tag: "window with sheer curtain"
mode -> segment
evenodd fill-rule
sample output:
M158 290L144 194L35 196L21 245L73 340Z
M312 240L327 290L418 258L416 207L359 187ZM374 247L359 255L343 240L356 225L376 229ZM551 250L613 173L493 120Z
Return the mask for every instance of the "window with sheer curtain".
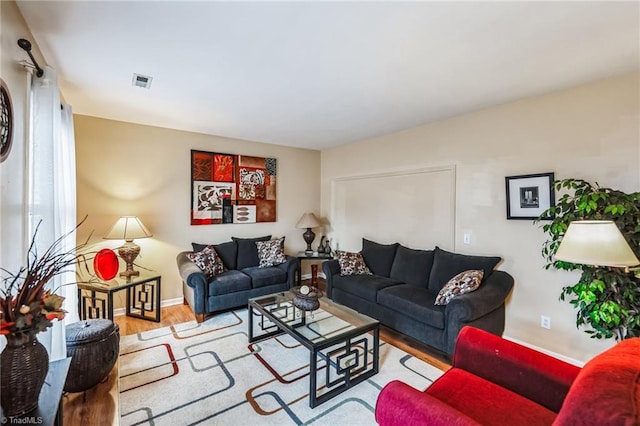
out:
M28 179L28 231L31 236L38 224L42 220L37 236L36 245L40 253L47 249L57 238L72 231L76 225L75 143L71 105L61 105L56 71L46 66L44 74L40 79L32 75L30 86L30 102L27 175ZM68 313L63 322L55 321L53 327L38 336L49 352L50 360L66 357L65 324L78 321L77 302L77 291L75 283L75 270L71 270L52 279L48 287L65 298L63 307ZM75 232L63 241L62 251L72 250L76 245Z

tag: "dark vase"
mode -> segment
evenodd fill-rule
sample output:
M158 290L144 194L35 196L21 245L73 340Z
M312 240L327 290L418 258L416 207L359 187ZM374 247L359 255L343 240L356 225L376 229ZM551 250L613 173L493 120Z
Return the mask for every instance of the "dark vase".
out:
M324 251L327 256L330 256L332 252L332 250L330 246L330 239L327 239L325 245Z
M48 371L48 354L45 347L37 340L35 331L25 332L6 335L7 345L0 355L0 368L1 392L0 397L5 416L18 416L28 413L38 406L39 395Z
M324 253L325 250L324 245L325 236L323 236L322 235L321 240L317 249L317 252L321 254Z

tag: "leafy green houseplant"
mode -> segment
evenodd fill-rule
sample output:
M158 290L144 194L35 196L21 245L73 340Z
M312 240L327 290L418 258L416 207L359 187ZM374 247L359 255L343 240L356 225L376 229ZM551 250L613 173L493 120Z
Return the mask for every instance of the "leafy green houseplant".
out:
M608 188L577 179L566 179L553 182L556 191L565 191L556 204L541 214L537 221L552 218L541 227L550 238L543 244L542 254L547 262L545 267L568 271L579 270L581 275L577 284L563 287L560 297L561 301L566 299L577 309L576 318L576 327L586 327L585 331L593 338L614 338L619 341L627 338L640 336L640 279L622 268L599 267L591 265L582 265L556 260L554 256L570 223L579 220L611 220L616 224L637 257L640 257L640 192L628 193Z

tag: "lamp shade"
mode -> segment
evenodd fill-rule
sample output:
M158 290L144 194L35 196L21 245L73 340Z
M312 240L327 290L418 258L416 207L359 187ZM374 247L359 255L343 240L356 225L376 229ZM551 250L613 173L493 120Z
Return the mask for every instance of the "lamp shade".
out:
M573 221L569 226L555 255L555 259L578 264L601 266L624 267L634 266L640 263L621 233L614 221Z
M121 216L104 237L104 239L115 239L129 241L136 239L152 237L152 233L147 229L137 216Z
M314 228L320 226L321 224L314 214L312 213L304 213L296 225L296 228Z

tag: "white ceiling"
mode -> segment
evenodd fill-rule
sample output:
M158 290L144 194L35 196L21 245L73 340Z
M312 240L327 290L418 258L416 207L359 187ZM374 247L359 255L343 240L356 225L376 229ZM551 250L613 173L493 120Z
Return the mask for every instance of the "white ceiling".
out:
M62 93L78 114L283 145L320 149L386 134L468 112L640 69L640 2L314 2L54 1L17 1L46 61L58 71ZM133 72L154 77L150 90L132 87Z

